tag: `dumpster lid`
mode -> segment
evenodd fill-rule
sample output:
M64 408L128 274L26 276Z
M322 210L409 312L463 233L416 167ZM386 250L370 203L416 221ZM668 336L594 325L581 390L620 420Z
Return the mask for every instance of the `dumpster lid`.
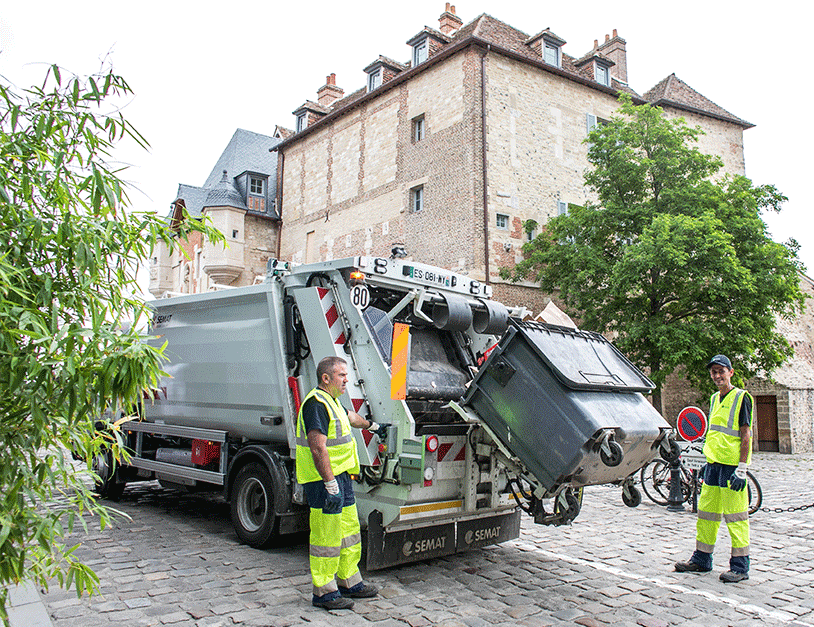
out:
M609 341L598 333L533 321L522 321L511 319L512 327L526 338L535 351L563 385L574 390L596 390L650 393L656 385L639 370Z

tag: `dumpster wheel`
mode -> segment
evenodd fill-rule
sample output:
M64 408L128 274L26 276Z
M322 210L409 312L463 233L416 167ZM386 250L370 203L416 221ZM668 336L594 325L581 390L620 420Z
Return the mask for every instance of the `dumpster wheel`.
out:
M627 507L634 508L641 504L642 498L641 492L633 485L624 485L622 493L622 498L623 502Z
M555 499L554 512L555 516L559 517L563 520L558 524L570 524L578 515L581 509L580 501L572 488L568 487L562 491Z
M583 492L583 488L575 489L569 486L565 486L556 493L553 499L553 512L549 513L545 509L542 501L538 499L534 499L533 510L534 522L538 524L559 526L571 523L578 515L581 509L581 504Z
M603 464L609 467L617 467L622 461L624 454L623 450L620 444L608 438L602 445L600 452L600 458Z

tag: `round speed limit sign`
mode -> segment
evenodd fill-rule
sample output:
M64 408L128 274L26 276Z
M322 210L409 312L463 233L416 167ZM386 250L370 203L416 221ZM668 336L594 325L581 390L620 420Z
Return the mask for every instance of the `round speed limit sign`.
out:
M366 285L358 284L351 287L350 292L351 303L359 310L363 310L369 306L370 302L370 298L369 291Z

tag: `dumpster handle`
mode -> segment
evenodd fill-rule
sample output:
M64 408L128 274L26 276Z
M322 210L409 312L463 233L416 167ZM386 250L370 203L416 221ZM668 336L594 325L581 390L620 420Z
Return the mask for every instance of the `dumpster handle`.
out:
M471 386L475 388L481 392L488 400L491 404L494 404L494 401L485 389L481 386L475 381L471 382ZM471 397L471 393L469 396Z

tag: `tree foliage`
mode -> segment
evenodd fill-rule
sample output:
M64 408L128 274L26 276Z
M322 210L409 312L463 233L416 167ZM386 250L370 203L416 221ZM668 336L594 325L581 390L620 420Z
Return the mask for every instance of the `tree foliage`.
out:
M95 519L103 528L110 523L112 511L98 503L93 493L92 458L104 449L117 449L116 424L98 428L97 420L111 407L132 407L145 389L154 386L161 371L162 350L147 346L142 329L151 312L137 293L136 266L148 259L152 246L160 239L173 249L178 238L155 213L126 211L128 200L120 171L110 165L114 147L122 138L146 147L145 140L110 104L132 93L126 81L108 70L86 78L67 76L57 65L50 68L42 85L20 91L4 79L0 83L0 438L3 454L0 477L0 611L5 621L5 584L15 584L26 578L46 587L52 581L88 594L97 588L98 579L66 543L69 533ZM222 242L222 235L200 222L185 219L184 229L203 230L210 239Z
M770 373L793 353L788 343L776 330L776 316L791 317L800 311L805 298L799 286L797 244L793 240L784 245L771 241L760 211L779 211L784 198L772 185L756 186L744 176L718 176L723 162L717 157L702 153L695 145L702 130L689 127L683 119L669 119L658 107L633 105L629 96L622 96L619 113L590 133L588 159L592 166L585 174L586 185L596 200L584 207L570 205L568 214L552 218L538 237L524 246L524 260L504 275L515 280L533 279L547 292L557 292L571 314L581 319L584 328L612 335L622 350L635 362L644 365L658 387L653 402L660 408L660 388L668 375L681 366L697 388L708 390L705 365L712 354L725 353L737 361L738 373L745 379L759 372Z

